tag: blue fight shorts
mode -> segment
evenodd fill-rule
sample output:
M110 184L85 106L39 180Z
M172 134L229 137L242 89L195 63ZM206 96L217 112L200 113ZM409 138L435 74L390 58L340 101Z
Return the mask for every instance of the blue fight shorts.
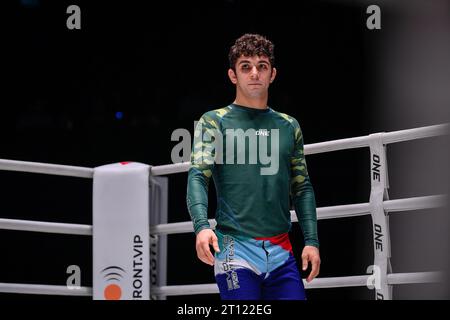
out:
M306 300L305 290L292 251L292 247L287 233L272 237L262 238L249 238L226 235L216 230L220 249L220 253L215 253L215 276L222 300Z

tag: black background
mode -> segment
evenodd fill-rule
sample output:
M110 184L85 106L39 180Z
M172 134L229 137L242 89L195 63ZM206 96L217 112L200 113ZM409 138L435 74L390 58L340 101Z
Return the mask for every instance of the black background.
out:
M194 121L205 111L229 105L234 99L234 88L227 78L228 50L236 38L247 32L262 33L274 42L278 75L270 91L269 106L295 117L300 123L306 144L441 123L446 119L415 119L409 122L383 122L382 109L375 101L380 89L376 83L381 73L377 51L397 14L383 7L383 29L370 31L366 27L366 4L358 1L255 1L229 0L137 3L133 2L55 1L12 1L8 11L8 26L3 35L3 96L0 133L0 158L90 167L122 161L134 161L155 165L169 164L171 151L176 143L171 141L171 133L178 128L193 130ZM0 282L66 285L66 267L73 264L81 266L83 286L92 286L92 243L89 237L0 230L1 263ZM88 224L92 223L92 181L88 179L0 171L1 218L23 219ZM306 156L318 207L368 202L370 189L368 148ZM318 222L322 261L321 277L364 275L373 258L371 219L367 216ZM196 259L193 233L169 237L168 285L214 282L213 271ZM170 176L169 222L187 221L189 217L185 206L186 173ZM373 292L363 288L308 290L309 300L338 299L373 299ZM66 9L72 3L81 7L81 30L68 30ZM293 224L292 239L298 257L302 244L298 224ZM0 294L9 298L44 299L45 297ZM423 286L403 286L408 290L426 291ZM212 189L210 213L212 218L215 203ZM390 197L404 196L394 188ZM443 190L416 189L434 194ZM218 295L210 295L201 299L218 299ZM116 112L123 112L123 119L117 119ZM57 297L61 299L88 299L82 298ZM192 299L188 296L170 299ZM429 195L415 193L408 196Z

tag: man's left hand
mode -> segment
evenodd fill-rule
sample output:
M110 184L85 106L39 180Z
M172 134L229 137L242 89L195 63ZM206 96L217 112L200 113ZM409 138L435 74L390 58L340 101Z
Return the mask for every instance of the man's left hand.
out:
M311 282L319 273L320 269L320 263L321 263L319 250L317 247L311 246L305 246L304 248L301 256L302 260L302 268L304 272L307 269L309 261L310 263L311 261L312 269L306 280L307 282Z

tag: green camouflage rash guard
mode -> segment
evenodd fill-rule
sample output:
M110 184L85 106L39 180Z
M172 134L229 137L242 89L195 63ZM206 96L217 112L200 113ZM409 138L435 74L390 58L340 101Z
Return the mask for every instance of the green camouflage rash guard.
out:
M306 245L319 246L317 227L316 205L313 187L310 181L305 160L302 131L297 120L292 117L269 108L261 110L232 104L227 107L207 112L202 116L196 126L187 186L187 205L196 234L203 229L210 228L207 216L209 183L212 176L216 188L217 202L216 214L217 228L222 233L251 238L275 236L289 231L291 227L290 210L290 195L301 227ZM239 135L244 135L245 147L239 150ZM218 139L217 133L223 137ZM221 144L213 143L220 140Z

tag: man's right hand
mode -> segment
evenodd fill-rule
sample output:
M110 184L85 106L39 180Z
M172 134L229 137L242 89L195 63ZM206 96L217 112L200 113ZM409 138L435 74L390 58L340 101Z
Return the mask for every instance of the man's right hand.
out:
M213 230L209 229L203 229L197 234L196 239L196 249L198 258L203 262L212 266L214 265L214 258L208 245L212 245L216 252L220 252L218 243L218 239Z

